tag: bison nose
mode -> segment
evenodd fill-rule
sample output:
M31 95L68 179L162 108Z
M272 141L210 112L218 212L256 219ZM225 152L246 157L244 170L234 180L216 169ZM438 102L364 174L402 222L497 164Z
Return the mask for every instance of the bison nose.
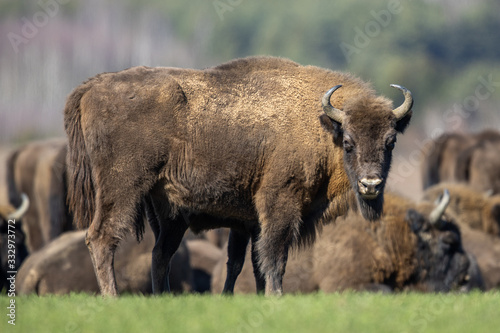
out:
M382 185L382 180L378 178L362 178L362 179L358 181L358 184L359 192L363 198L368 199L374 199L379 195Z

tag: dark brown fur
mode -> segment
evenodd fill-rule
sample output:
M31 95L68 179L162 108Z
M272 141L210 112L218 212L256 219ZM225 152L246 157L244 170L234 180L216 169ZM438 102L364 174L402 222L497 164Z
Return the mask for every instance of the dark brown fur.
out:
M246 232L257 227L261 232L256 246L262 271L268 280L266 292L280 293L288 250L291 246L313 240L316 228L322 221L344 214L348 207L348 197L352 190L358 192L357 181L363 177L376 175L385 182L391 161L391 145L387 142L408 125L411 112L397 122L390 101L377 95L369 85L349 75L310 66L304 67L285 59L260 57L242 59L204 70L135 67L121 72L100 74L77 87L69 97L65 109L65 126L69 139L69 202L79 227L89 226L87 239L103 294L116 294L112 268L113 252L121 237L135 229L134 221L140 223L141 207L145 209L157 240L153 255L153 284L156 292L166 289L161 284L168 269L168 263L187 227L197 231L219 227L228 227ZM344 85L331 98L332 105L345 111L346 118L343 125L330 120L322 111L321 98L335 84ZM370 220L378 218L382 209L383 195L368 201L357 194L357 201L363 215ZM349 133L356 149L345 159L342 144L344 133Z

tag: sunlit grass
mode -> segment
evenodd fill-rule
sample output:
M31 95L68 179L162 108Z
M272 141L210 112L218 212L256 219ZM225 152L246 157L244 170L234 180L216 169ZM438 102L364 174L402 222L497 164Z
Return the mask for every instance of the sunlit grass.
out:
M268 298L256 295L227 297L208 295L193 295L150 297L125 295L113 300L81 294L43 297L31 296L16 297L16 331L21 332L165 332L353 332L495 332L500 326L500 292L487 293L455 294L400 294L392 295L360 293L293 295L286 295L280 298ZM1 309L3 309L1 331L6 332L14 329L8 324L7 309L9 298L4 295L0 297Z

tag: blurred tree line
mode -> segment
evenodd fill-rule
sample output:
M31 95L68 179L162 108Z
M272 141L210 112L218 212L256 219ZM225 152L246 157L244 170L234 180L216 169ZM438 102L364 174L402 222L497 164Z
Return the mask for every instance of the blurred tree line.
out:
M379 92L399 101L400 94L389 87L390 82L400 84L412 89L419 109L446 108L453 103L463 105L466 98L475 94L481 77L490 81L491 95L486 102L488 108L497 112L500 99L500 3L496 0L467 1L433 0L422 1L402 0L272 1L226 0L150 0L97 1L59 0L21 1L0 0L0 27L2 34L0 57L0 116L6 116L22 100L24 109L34 109L40 106L48 110L55 107L60 123L64 97L79 83L100 71L113 71L136 65L198 67L207 67L238 57L253 55L270 55L286 57L301 63L321 66L336 70L346 70L372 82ZM57 12L27 45L19 45L20 53L13 54L7 36L9 31L19 32L26 20L33 22L35 14L43 10L43 5L60 1ZM26 100L37 94L50 101L39 102L36 98L28 105ZM32 71L39 66L46 70L40 75ZM425 112L419 112L414 116L422 118ZM27 92L23 96L20 91L27 86ZM41 89L42 84L51 88Z
M159 4L183 38L194 38L202 23L210 31L205 42L207 55L216 59L228 59L255 54L267 54L287 57L304 64L313 64L339 70L347 70L372 81L379 90L389 92L388 84L392 82L415 88L420 105L436 102L446 103L462 99L474 92L479 76L494 73L494 81L500 82L500 1L486 0L474 2L419 1L403 0L399 1L347 0L306 2L297 0L264 2L260 1L230 0L212 1L212 11L199 1L190 1L189 7L178 2L161 0Z

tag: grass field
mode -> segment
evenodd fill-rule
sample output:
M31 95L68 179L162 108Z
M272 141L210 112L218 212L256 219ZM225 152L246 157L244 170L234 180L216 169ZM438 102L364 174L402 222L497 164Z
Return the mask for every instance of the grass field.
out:
M8 323L7 309L10 299L4 295L0 296L0 303L3 310L0 332L175 332L385 332L500 332L500 292L487 293L455 294L418 294L414 293L389 295L364 293L286 295L280 298L268 298L256 295L227 297L207 295L196 295L149 297L124 295L117 299L109 299L81 294L48 297L22 296L15 298L16 310L15 327Z

